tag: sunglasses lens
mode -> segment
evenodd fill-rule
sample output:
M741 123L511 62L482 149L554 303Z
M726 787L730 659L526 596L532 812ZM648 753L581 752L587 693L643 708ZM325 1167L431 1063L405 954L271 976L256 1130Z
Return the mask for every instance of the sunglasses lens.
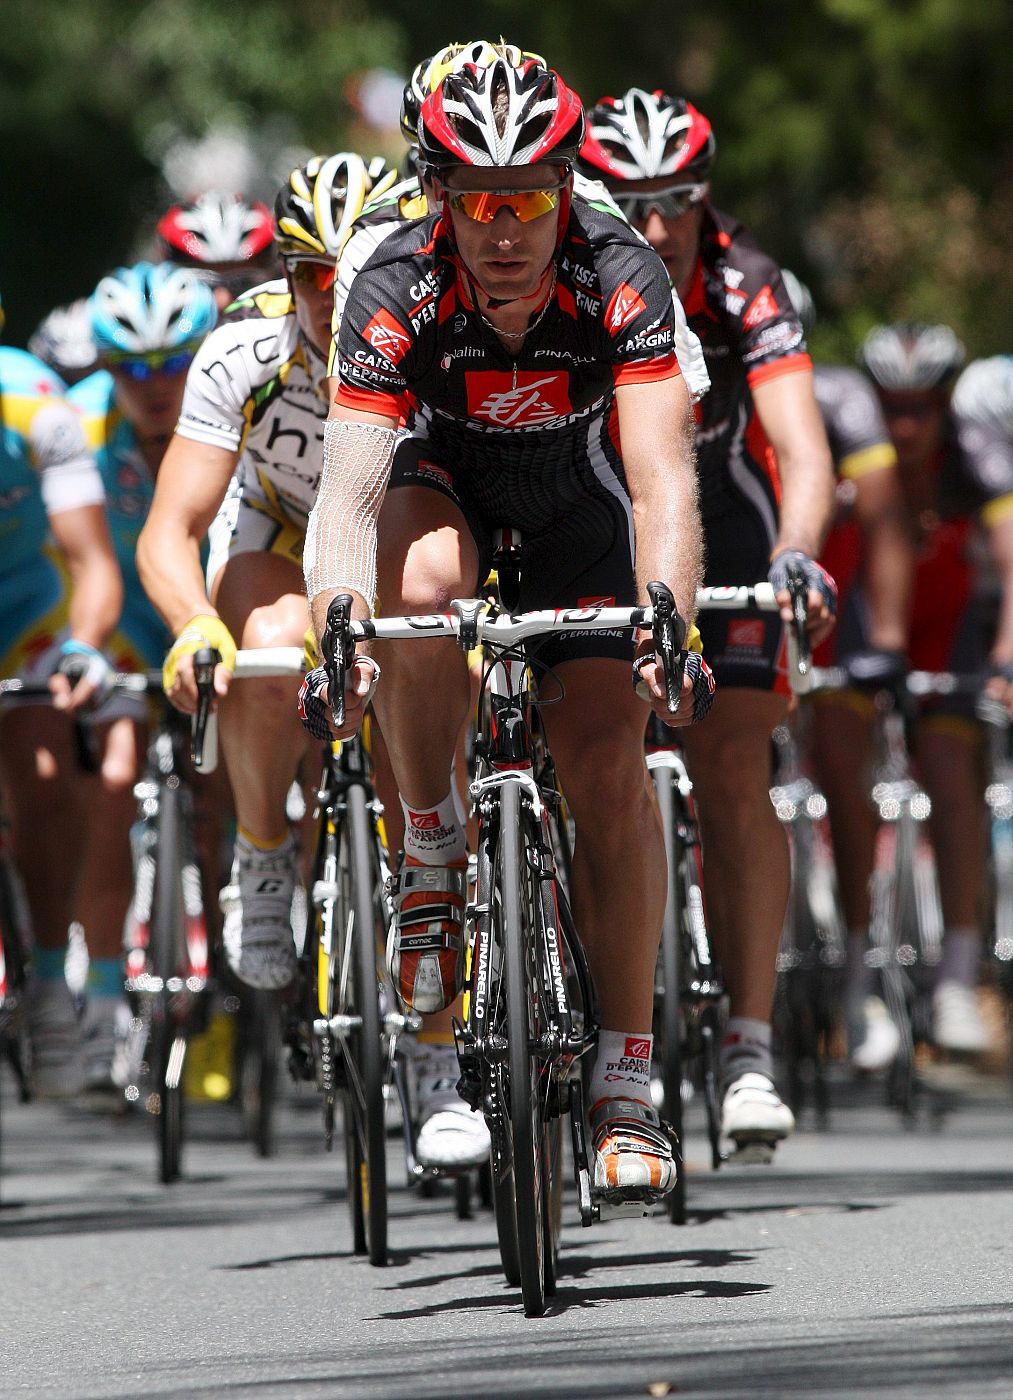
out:
M490 224L503 207L509 207L520 222L529 222L544 215L558 206L560 194L559 189L547 190L518 191L505 194L490 192L468 191L455 192L450 198L451 207L472 220L484 224Z
M700 202L707 187L701 185L680 187L649 193L626 194L612 190L612 197L622 212L633 222L645 221L653 209L664 217L679 218Z
M135 382L142 382L157 374L176 375L188 369L196 355L196 345L169 351L156 351L144 356L107 357L110 367Z
M334 284L336 273L336 265L303 260L289 264L293 280L301 285L314 287L319 291L323 292L329 290Z

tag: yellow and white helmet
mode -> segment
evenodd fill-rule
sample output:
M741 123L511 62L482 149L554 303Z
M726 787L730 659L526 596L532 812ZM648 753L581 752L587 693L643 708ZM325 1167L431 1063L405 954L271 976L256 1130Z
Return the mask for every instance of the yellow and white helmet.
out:
M282 258L337 259L354 223L367 199L381 193L398 178L396 169L389 166L382 156L367 161L352 152L340 152L329 156L317 156L294 170L277 195L275 203L276 242Z

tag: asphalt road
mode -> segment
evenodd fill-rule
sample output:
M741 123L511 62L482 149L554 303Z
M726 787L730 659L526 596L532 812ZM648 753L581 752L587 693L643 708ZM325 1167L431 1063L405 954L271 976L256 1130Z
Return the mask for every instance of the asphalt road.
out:
M279 1157L259 1162L241 1139L235 1117L220 1107L193 1111L183 1181L167 1189L156 1184L151 1123L56 1105L4 1106L4 1158L0 1230L0 1396L95 1400L117 1397L286 1397L472 1397L781 1396L969 1397L1013 1395L1013 1093L1007 1081L978 1079L958 1086L942 1125L903 1129L874 1093L841 1086L829 1131L801 1130L771 1165L706 1170L700 1132L689 1139L691 1223L679 1229L661 1218L580 1228L570 1201L558 1297L546 1318L528 1321L500 1275L492 1218L480 1209L469 1223L456 1220L450 1195L424 1201L404 1189L394 1152L390 1265L381 1271L352 1256L340 1154L323 1154L312 1090L284 1110Z

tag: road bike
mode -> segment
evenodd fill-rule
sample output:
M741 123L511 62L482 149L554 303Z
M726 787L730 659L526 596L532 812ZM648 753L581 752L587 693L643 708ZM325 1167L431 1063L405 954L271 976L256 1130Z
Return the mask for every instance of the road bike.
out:
M639 627L653 630L673 711L680 693L682 626L667 588L653 583L651 607L544 610L510 616L480 599L456 600L447 614L351 622L349 596L333 599L328 616L329 644L323 649L336 727L344 723L344 681L357 642L444 637L456 640L463 652L483 648L483 690L489 694L476 745L476 772L470 788L479 828L475 898L468 905L469 976L464 1015L456 1030L462 1097L486 1117L492 1141L492 1190L501 1258L507 1281L521 1289L526 1314L540 1316L555 1288L561 1209L562 1120L569 1114L573 1168L581 1221L587 1226L605 1213L646 1213L652 1206L639 1192L635 1201L593 1187L585 1126L582 1063L597 1044L597 998L553 853L566 841L543 736L535 743L538 663L523 647L525 639L546 633Z

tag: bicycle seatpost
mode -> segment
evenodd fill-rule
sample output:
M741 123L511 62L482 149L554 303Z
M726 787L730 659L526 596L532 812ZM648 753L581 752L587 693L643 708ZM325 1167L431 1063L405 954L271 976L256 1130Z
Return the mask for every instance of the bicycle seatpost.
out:
M664 672L666 692L666 705L669 713L674 714L678 711L682 691L683 667L682 655L687 628L676 607L673 594L666 584L653 580L646 585L653 609L653 634L656 657Z
M214 672L222 657L218 651L204 646L196 652L193 659L195 680L198 697L197 709L192 722L191 737L191 758L195 768L202 773L210 773L216 769L218 759L217 720L211 709L214 692Z
M787 585L793 617L788 637L789 665L793 668L804 685L796 685L796 690L801 691L810 689L812 654L807 627L808 605L808 587L802 570L796 565L789 565L787 572Z
M321 641L321 650L328 679L329 697L332 719L336 728L341 728L345 722L345 702L344 698L346 674L354 661L355 649L350 629L352 598L347 594L340 594L333 598L328 608L325 628Z

